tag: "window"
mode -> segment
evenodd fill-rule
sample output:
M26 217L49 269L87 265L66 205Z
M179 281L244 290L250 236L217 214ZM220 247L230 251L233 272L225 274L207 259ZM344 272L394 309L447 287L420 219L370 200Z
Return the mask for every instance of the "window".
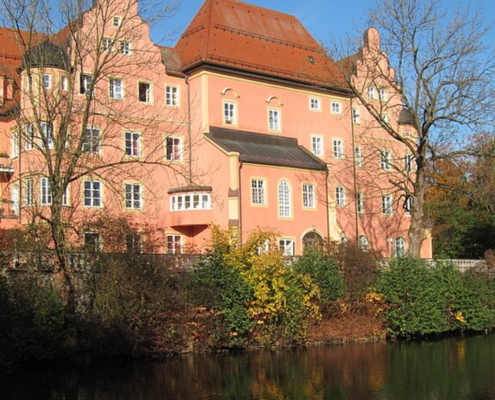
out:
M393 213L393 199L391 195L386 195L382 196L382 212L384 215L391 216Z
M51 75L49 74L43 74L43 85L44 89L50 89L51 87Z
M125 238L126 242L126 252L131 253L141 253L142 251L142 235L137 233L127 233Z
M345 187L341 186L337 186L335 189L335 193L336 205L342 207L346 205L346 200Z
M96 252L101 251L102 245L102 240L101 235L100 233L92 232L84 232L84 245L85 249L89 251Z
M321 104L320 99L315 97L311 97L310 100L310 109L313 110L317 110L317 111L321 110Z
M182 159L182 140L181 138L173 137L167 137L166 140L166 160L171 161L181 161Z
M279 217L286 218L291 217L291 199L290 186L287 181L281 181L279 185L278 191L279 201Z
M281 129L280 118L280 114L279 110L276 110L270 109L268 113L269 125L269 130L278 131L282 130Z
M293 256L295 253L294 245L294 241L291 239L279 239L279 248L282 252L284 256Z
M404 212L406 216L411 216L411 212L413 203L413 199L411 196L407 196L404 202L403 209L404 207Z
M139 184L125 184L125 209L142 209L142 186Z
M361 147L355 147L354 151L355 155L355 166L361 168L363 164L363 152Z
M410 172L412 171L413 159L413 155L411 154L405 154L404 157L404 171L406 172Z
M143 82L139 82L138 85L138 96L139 102L144 103L151 103L151 84L149 83Z
M340 139L333 139L333 154L334 158L339 159L343 159L344 157L344 148L343 141Z
M43 176L40 180L40 193L41 205L51 205L52 203L52 193L50 183L48 178L44 177Z
M25 205L28 206L32 206L34 203L34 183L33 178L26 178L24 182L25 184L25 190L24 188L25 194Z
M394 256L398 258L400 257L404 257L406 254L406 245L405 241L402 237L398 237L395 239L394 248Z
M311 141L312 139L312 153L317 156L323 156L323 138L319 136L312 136Z
M172 235L167 235L167 253L170 254L181 254L182 252L182 236L180 235L174 235L170 234Z
M339 102L332 102L331 105L331 112L335 114L341 114L341 103Z
M386 123L389 123L389 119L387 114L384 113L382 114L381 115L382 120Z
M30 90L31 86L31 79L32 79L30 75L26 75L24 83L25 83L25 90L28 91Z
M374 99L376 98L375 89L373 86L369 86L371 87L368 87L367 92L367 97L370 99Z
M117 16L114 16L112 20L112 23L113 27L120 27L121 23L121 18Z
M360 124L360 118L359 109L357 108L353 108L352 111L352 115L353 123L358 124Z
M380 152L381 162L381 169L386 170L391 170L392 168L392 156L390 151L385 150L381 150Z
M20 208L20 201L19 187L16 185L12 187L11 195L12 205L12 211L16 214L19 212Z
M226 101L226 102L223 103L224 107L224 113L223 115L225 124L231 124L235 125L237 123L236 120L236 103Z
M265 196L266 190L265 184L266 186L266 181L261 179L252 179L251 182L252 200L252 204L262 205L266 205L266 200Z
M135 157L139 157L140 155L140 133L136 132L125 131L125 155Z
M19 153L19 134L16 132L14 132L11 139L11 150L12 158L18 157Z
M54 148L53 137L53 129L52 125L47 123L48 122L41 122L40 125L41 125L42 135L40 139L40 148L44 149L45 147L45 143L47 144L47 148L49 149L53 149Z
M113 40L109 38L103 38L102 41L102 50L103 52L112 51Z
M25 124L24 129L25 140L24 147L27 151L28 150L34 149L34 135L35 137L34 128L34 124L32 123L27 123L29 124Z
M102 207L102 185L100 181L92 180L85 180L84 183L84 207Z
M387 96L386 91L384 88L381 88L378 90L379 96L380 101L385 101L387 100Z
M365 251L369 249L369 241L367 237L363 235L360 235L358 238L358 243L360 248Z
M364 213L364 197L363 193L357 193L356 198L356 203L357 213L362 214Z
M175 86L171 86L167 85L166 88L166 105L168 106L172 106L176 107L179 106L179 87Z
M131 46L130 42L126 41L120 41L119 49L119 53L125 55L131 55Z
M84 74L81 73L80 78L80 94L89 94L90 89L93 81L93 77L92 75Z
M211 195L208 193L195 193L193 194L186 194L174 195L170 197L170 207L171 211L194 210L211 210Z
M64 91L68 91L69 87L69 82L67 77L66 76L62 76L61 81L61 89Z
M315 208L315 188L313 184L303 184L303 207L308 208Z
M101 140L100 129L96 128L86 128L85 136L83 140L82 149L83 152L87 153L100 154L100 142Z
M110 78L109 85L109 94L110 98L115 99L119 99L117 100L123 99L124 95L123 88L123 80L119 78Z
M69 186L66 186L65 192L63 193L62 198L62 202L61 200L62 206L68 206L70 205L69 190Z

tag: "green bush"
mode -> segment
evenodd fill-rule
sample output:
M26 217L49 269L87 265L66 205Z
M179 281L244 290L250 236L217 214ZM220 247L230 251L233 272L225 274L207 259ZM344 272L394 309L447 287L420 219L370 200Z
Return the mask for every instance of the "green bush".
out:
M421 335L442 332L448 329L448 323L444 295L442 291L442 283L437 274L432 273L431 268L422 260L405 257L391 260L388 266L380 271L378 280L375 285L375 291L382 296L386 304L385 319L387 323L389 333L394 336L402 336Z
M293 270L296 272L310 275L312 279L319 287L322 300L329 301L334 301L341 297L345 294L345 289L344 280L340 272L339 272L337 263L334 258L324 252L314 249L306 249L303 255L293 264Z

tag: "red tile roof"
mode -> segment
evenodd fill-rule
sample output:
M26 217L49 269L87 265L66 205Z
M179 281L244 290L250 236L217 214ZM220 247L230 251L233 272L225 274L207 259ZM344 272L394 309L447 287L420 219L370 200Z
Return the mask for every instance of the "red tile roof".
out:
M234 0L206 0L202 7L177 43L175 49L180 55L183 70L187 71L203 63L209 63L231 68L313 84L344 88L344 80L336 65L324 52L321 46L309 33L296 17L253 5Z

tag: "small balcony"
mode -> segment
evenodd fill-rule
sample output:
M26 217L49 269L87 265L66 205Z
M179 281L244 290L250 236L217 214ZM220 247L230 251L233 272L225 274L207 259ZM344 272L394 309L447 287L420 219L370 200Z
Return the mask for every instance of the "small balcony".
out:
M0 182L8 182L12 176L14 172L14 169L10 157L4 154L0 154Z
M10 200L1 200L0 203L0 219L17 219L19 215L18 208L14 201Z

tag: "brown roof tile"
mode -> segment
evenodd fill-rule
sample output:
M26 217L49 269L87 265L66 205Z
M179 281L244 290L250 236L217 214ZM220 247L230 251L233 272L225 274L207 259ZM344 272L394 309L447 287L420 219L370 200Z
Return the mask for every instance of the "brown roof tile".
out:
M180 53L183 69L187 70L206 62L232 68L314 84L340 88L344 86L344 80L335 64L324 52L321 46L309 33L296 17L253 5L234 0L206 0L202 7L176 45L176 50Z

